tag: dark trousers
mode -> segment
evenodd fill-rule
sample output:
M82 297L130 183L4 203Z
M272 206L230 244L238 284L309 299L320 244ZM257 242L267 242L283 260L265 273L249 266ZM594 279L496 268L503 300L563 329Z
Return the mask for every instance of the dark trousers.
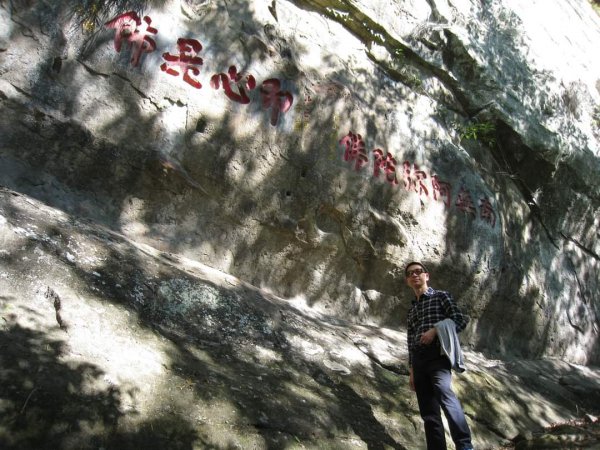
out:
M451 435L457 450L468 449L472 448L470 431L461 405L451 387L451 366L448 358L439 354L439 346L432 345L426 351L414 354L413 363L414 383L419 406L420 414L424 422L427 445L427 450L447 450L441 413L443 411L447 419Z

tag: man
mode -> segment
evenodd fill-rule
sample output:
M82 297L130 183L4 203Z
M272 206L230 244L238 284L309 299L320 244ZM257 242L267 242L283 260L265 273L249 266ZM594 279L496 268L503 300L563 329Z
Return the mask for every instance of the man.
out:
M411 262L404 268L407 285L414 290L415 296L408 314L408 328L407 333L409 354L410 386L416 393L421 417L424 422L427 446L427 450L446 450L446 442L440 408L443 410L449 425L450 432L457 450L465 450L472 449L471 434L461 405L451 388L451 368L454 364L441 350L437 326L448 319L454 322L456 332L462 331L468 323L468 317L463 315L448 292L435 290L428 286L429 276L427 268L421 262Z

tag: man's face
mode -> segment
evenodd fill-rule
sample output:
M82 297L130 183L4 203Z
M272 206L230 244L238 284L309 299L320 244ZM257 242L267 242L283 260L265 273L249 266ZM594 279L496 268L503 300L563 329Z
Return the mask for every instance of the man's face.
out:
M418 288L426 285L429 280L429 275L419 264L415 264L408 267L406 273L406 281L409 287L413 288Z

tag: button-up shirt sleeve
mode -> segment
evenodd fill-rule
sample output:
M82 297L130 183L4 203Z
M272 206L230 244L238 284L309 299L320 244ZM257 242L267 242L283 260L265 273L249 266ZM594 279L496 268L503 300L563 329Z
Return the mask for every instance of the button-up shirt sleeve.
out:
M441 302L446 318L449 318L455 322L456 328L457 333L465 329L469 321L469 317L463 314L458 307L455 302L451 294L447 292L442 292L440 298Z
M435 324L447 318L451 319L455 323L457 333L463 330L469 322L469 317L463 314L456 304L451 294L445 291L439 291L429 287L425 293L418 299L414 299L411 307L408 313L407 324L407 338L409 354L409 366L412 366L415 350L421 347L420 340L421 335L435 326Z

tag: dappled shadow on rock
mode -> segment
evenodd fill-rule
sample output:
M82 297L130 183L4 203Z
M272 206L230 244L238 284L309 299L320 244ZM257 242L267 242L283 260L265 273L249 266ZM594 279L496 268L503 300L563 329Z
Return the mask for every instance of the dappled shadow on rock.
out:
M122 394L120 390L104 380L105 373L92 363L76 363L63 361L67 345L62 340L50 337L44 332L27 328L12 322L12 317L9 325L0 330L0 449L78 449L82 448L157 449L192 449L191 443L196 440L196 435L180 417L154 417L152 423L143 423L128 430L118 424L120 420L135 413L125 413L122 406Z
M22 285L19 296L4 296L5 306L16 313L2 335L2 349L11 347L0 363L11 370L0 373L3 386L15 385L2 396L11 417L18 417L26 401L25 418L38 408L43 427L34 428L34 421L24 422L22 436L13 422L3 422L1 438L8 448L208 448L260 448L271 450L297 447L343 449L353 445L380 448L380 443L397 448L410 447L419 438L409 418L415 414L415 405L408 405L406 383L394 374L373 368L371 376L352 366L348 375L328 372L324 359L339 360L338 356L328 355L330 345L355 348L347 339L342 321L315 317L255 288L182 258L132 243L103 228L87 223L64 222L55 226L32 218L49 212L36 202L37 209L19 197L3 212L9 224L19 229L36 225L40 235L15 239L20 249L36 243L38 259L30 259L27 267L18 266L19 253L3 260L8 274L22 280L16 272L31 274L38 282L54 286L56 277L65 277L65 273L48 277L50 271L60 267L82 282L75 294L57 287L55 292L64 299L61 311L68 332L58 329L51 300L40 295L40 301ZM75 258L71 264L62 261L67 250L63 235L85 248L86 258L103 257L92 267ZM132 353L149 351L146 358L154 361L152 370L144 371L144 357ZM38 397L44 380L43 390L52 400L40 407ZM313 375L318 370L332 381L321 384ZM63 405L70 405L72 415L62 418ZM66 423L64 430L54 427L61 420ZM41 365L46 378L36 377ZM367 358L357 349L360 361Z
M196 403L204 418L198 430L205 429L214 448L226 448L232 444L236 448L249 448L253 445L270 450L295 447L299 442L311 448L341 449L356 445L365 445L369 449L407 449L414 440L414 429L410 421L401 419L406 412L402 406L402 393L378 374L371 378L359 373L340 375L323 368L320 360L303 357L293 350L293 343L286 338L293 326L291 322L299 319L288 314L285 325L275 330L267 337L248 339L248 335L224 336L218 344L208 340L195 338L200 336L197 329L192 336L180 337L165 324L156 329L178 349L170 353L172 371L191 382L186 386L172 385L195 393ZM372 395L373 386L376 382L388 388L385 395ZM385 422L379 415L383 410L387 411ZM200 343L194 350L190 344L194 341ZM222 407L214 408L215 403L222 403ZM385 403L392 398L391 404Z
M106 448L125 450L150 449L191 450L196 445L203 441L198 437L196 431L190 428L185 419L175 414L171 415L158 416L143 423L137 430L117 432L107 437L101 444ZM207 443L207 445L202 447L208 449L216 448Z
M328 387L335 396L340 408L340 419L356 433L367 445L369 450L377 450L387 448L406 450L406 447L398 443L391 437L386 429L375 417L369 403L362 397L349 385L343 382L336 382L326 373L321 368L316 368L313 374L314 380L321 385Z
M84 438L88 439L99 431L113 428L121 415L119 391L111 387L104 390L96 390L90 385L104 375L97 367L89 363L71 364L60 361L64 350L63 341L48 338L44 333L13 324L0 332L1 364L0 379L2 412L0 422L0 448L64 448L65 442Z

